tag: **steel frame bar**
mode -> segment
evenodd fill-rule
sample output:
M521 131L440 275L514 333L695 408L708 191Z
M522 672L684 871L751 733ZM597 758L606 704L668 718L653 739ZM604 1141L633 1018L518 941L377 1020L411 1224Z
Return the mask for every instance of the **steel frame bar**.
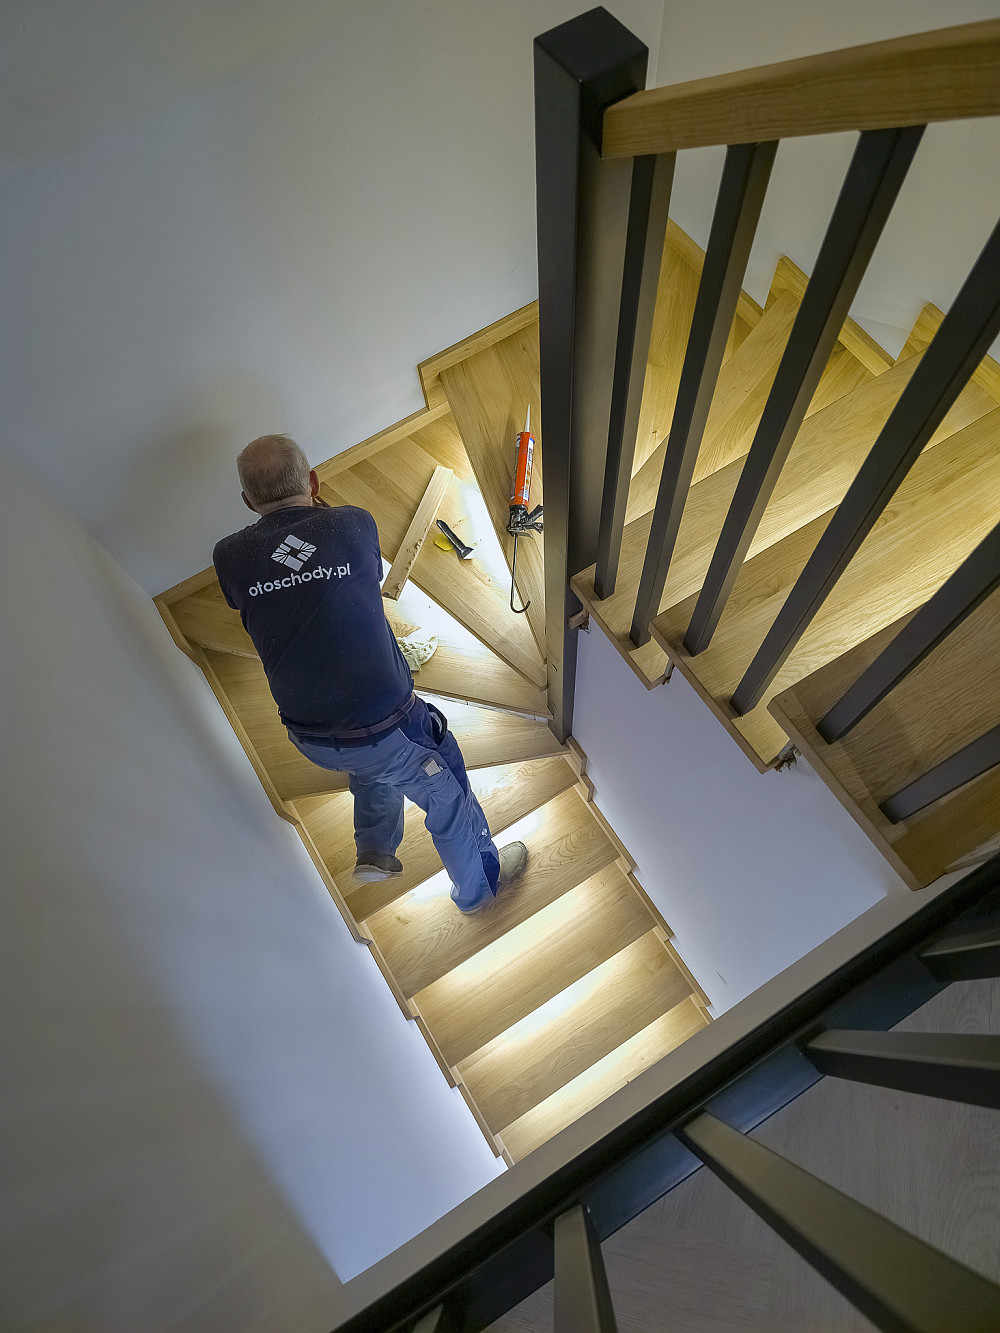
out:
M678 1133L678 1137L755 1212L878 1328L893 1333L996 1333L1000 1288L712 1115L704 1113Z
M999 523L911 619L817 724L817 732L827 744L842 739L1000 585L1000 527Z
M682 370L630 633L631 643L640 647L650 640L649 624L658 612L689 488L721 366L777 148L777 142L731 145L727 150Z
M455 1325L448 1317L444 1306L439 1304L436 1308L426 1314L413 1326L412 1333L453 1333Z
M617 1327L601 1247L585 1205L577 1204L556 1218L554 1225L554 1333L616 1333Z
M708 647L786 460L923 135L923 125L903 129L866 131L859 139L761 417L684 640L685 651L694 656Z
M954 791L1000 763L1000 724L942 761L881 803L879 808L889 821L895 824L913 816L929 805Z
M615 588L631 478L673 179L676 154L638 157L633 161L631 190L609 428L607 456L595 576L595 593L600 600L611 596Z
M1000 1035L983 1035L837 1030L824 1032L804 1046L803 1052L822 1074L933 1097L1000 1109Z
M630 162L602 162L600 155L604 109L644 86L648 52L645 46L607 11L598 7L539 36L534 43L535 128L540 360L546 510L544 538L548 698L555 735L562 741L572 732L577 634L566 623L580 605L569 587L569 576L595 562L609 429L611 391L632 173Z
M948 934L921 952L920 959L936 979L948 982L958 980L988 978L1000 976L1000 925L994 924L974 930Z
M961 392L1000 330L1000 227L998 223L843 500L827 526L732 697L735 713L743 715L756 706L925 446Z

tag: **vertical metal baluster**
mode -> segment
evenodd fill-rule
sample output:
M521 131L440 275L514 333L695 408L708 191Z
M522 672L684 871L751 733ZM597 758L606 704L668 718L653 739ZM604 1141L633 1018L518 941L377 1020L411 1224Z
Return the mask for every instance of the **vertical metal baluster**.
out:
M555 1333L616 1333L617 1328L601 1248L586 1208L579 1203L555 1219L554 1248Z
M893 1333L996 1333L1000 1325L1000 1288L754 1140L708 1114L702 1114L677 1135L712 1171L878 1328Z
M861 134L747 457L684 640L685 650L692 655L702 652L710 642L783 467L924 132L923 125L902 129L874 130Z
M595 578L595 595L602 599L611 596L615 588L650 344L676 154L639 157L633 161L632 184L611 406L611 416Z
M996 589L1000 588L1000 527L999 523L937 591L916 613L847 691L817 724L817 732L830 744L846 735Z
M630 633L631 643L642 647L650 638L649 624L659 607L685 503L741 288L777 148L776 142L733 145L727 151L692 321Z
M1000 330L1000 227L998 223L842 502L831 518L730 701L737 714L746 714L760 701L925 446L958 397Z
M928 806L1000 764L1000 724L955 752L881 802L879 808L892 823L899 823L915 815Z
M801 1049L821 1073L902 1091L1000 1109L1000 1035L829 1030L809 1042Z

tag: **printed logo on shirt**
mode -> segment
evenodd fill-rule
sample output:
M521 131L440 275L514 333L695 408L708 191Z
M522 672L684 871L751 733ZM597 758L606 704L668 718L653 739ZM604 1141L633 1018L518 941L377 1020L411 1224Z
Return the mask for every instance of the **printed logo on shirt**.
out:
M249 595L253 597L279 590L293 587L309 581L339 579L351 576L350 563L333 567L318 566L312 570L307 570L300 574L294 574L274 581L260 582L248 588Z
M288 534L270 558L274 561L285 564L296 571L300 570L315 553L317 548L313 545L303 541L293 535Z

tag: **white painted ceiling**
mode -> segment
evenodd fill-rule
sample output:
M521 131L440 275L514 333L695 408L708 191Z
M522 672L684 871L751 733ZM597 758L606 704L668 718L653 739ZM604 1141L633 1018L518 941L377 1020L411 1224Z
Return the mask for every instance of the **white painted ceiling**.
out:
M531 70L531 37L587 7L578 0L0 0L0 253L3 257L4 350L0 386L0 440L93 532L148 591L155 593L208 564L215 538L244 522L232 461L245 440L265 431L288 430L316 460L330 456L419 407L416 362L536 297ZM1000 1L862 0L699 0L611 0L609 7L660 56L660 83L1000 13ZM878 254L855 311L891 341L926 298L946 304L1000 211L995 128L946 126L925 146L928 168L908 183L909 208ZM845 135L822 144L782 146L748 280L761 296L781 250L809 267L851 146ZM677 220L704 241L718 174L718 152L682 158L673 200Z

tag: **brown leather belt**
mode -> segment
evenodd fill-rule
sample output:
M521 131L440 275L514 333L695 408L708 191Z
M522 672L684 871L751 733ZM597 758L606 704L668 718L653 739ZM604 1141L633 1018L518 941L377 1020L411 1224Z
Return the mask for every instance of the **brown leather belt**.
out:
M337 745L343 742L361 742L374 739L396 728L408 715L417 701L417 696L412 692L407 701L391 715L371 727L354 729L336 733L327 733L320 735L305 729L291 728L302 740Z

